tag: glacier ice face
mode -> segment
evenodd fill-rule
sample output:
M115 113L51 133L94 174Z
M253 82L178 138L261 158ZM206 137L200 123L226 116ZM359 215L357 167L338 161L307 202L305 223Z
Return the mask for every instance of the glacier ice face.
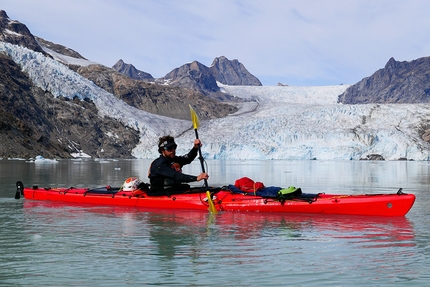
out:
M418 130L427 120L429 112L428 105L405 105L387 104L349 105L337 104L337 96L345 90L348 86L314 87L249 87L223 86L222 89L233 95L255 100L258 104L257 108L246 113L239 110L235 116L204 122L198 130L207 146L203 147L205 158L251 159L332 160L357 160L371 154L379 154L388 160L396 160L402 158L417 160L427 160L429 145L421 139ZM184 136L190 138L190 134Z
M420 138L419 129L428 125L430 118L430 106L422 104L387 104L345 105L337 103L337 98L348 86L303 87L281 86L272 87L258 86L227 86L219 84L222 91L251 101L242 104L238 112L225 118L200 122L199 134L203 143L202 152L205 159L270 160L282 159L299 160L357 160L371 154L379 154L388 160L396 160L402 158L417 160L428 160L429 144ZM98 108L100 116L109 116L140 132L141 137L140 142L133 151L133 155L138 158L153 158L158 155L156 144L159 136L169 134L174 135L179 146L178 153L186 153L191 146L195 136L191 122L169 118L148 113L131 107L60 63L41 54L22 47L0 42L0 52L7 54L20 65L38 87L50 92L56 97L61 96L69 98L91 99Z

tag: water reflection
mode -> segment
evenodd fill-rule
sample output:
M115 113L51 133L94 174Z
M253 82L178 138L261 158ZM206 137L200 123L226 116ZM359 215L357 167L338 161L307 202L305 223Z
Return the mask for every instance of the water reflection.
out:
M377 285L426 285L430 263L430 213L429 162L290 162L280 161L208 162L211 183L226 184L245 176L273 185L283 186L293 184L308 192L374 193L395 191L402 186L407 193L414 193L417 197L416 203L406 217L393 218L375 217L247 213L220 213L212 218L208 212L194 211L137 209L121 207L80 205L13 199L16 180L22 180L26 186L86 186L121 185L124 179L132 175L145 179L149 162L140 160L99 162L92 160L78 162L61 160L54 166L37 167L31 163L1 160L0 165L0 261L2 267L0 282L8 286L27 286L29 281L35 286L61 286L70 285L91 286L200 285L229 285L233 282L240 286L286 285L286 277L289 285L340 286L362 286L364 282ZM201 166L197 163L186 172L198 173Z
M352 244L357 244L365 248L404 246L414 246L414 229L410 221L404 217L392 217L341 216L294 214L270 214L223 212L213 217L209 212L181 210L137 209L126 207L98 207L89 205L71 204L26 200L23 205L25 218L31 221L36 221L40 224L47 224L51 225L85 221L85 224L96 224L101 215L105 220L115 218L119 223L117 232L124 237L133 236L144 226L152 246L157 246L157 254L170 258L178 255L179 246L195 245L208 236L215 240L229 240L240 241L270 238L276 236L281 236L283 240L318 240L318 236L325 240L337 238L346 240ZM79 225L71 225L70 228L81 229ZM66 214L67 222L63 222Z

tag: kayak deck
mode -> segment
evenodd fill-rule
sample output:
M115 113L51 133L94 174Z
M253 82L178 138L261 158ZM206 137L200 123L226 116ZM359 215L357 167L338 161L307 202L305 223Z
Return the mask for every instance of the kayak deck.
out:
M354 195L332 194L308 194L304 193L299 196L284 200L240 193L235 193L228 189L214 188L203 189L197 188L181 193L167 195L149 196L142 192L139 196L133 196L131 192L123 192L116 188L106 187L93 189L85 188L52 188L24 187L22 182L17 182L17 193L23 194L25 199L34 200L40 200L59 201L73 203L84 203L98 205L111 205L150 208L204 210L208 210L208 199L205 191L210 191L215 208L220 211L266 212L289 213L330 214L383 216L405 216L414 205L415 195L402 193L401 188L398 193L386 194L370 194Z

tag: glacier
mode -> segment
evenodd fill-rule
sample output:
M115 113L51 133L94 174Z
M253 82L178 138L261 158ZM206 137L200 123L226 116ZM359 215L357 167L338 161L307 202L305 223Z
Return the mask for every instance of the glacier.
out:
M224 118L201 121L198 132L203 144L202 153L205 159L262 160L359 160L373 154L381 155L387 160L407 159L412 160L429 160L429 144L422 139L420 134L428 125L430 118L430 106L425 104L381 104L347 105L337 103L337 98L349 85L296 87L292 86L229 86L218 83L223 92L248 100L238 105L239 111ZM180 120L152 114L130 106L55 60L23 47L0 41L0 52L10 56L29 76L37 86L57 97L88 99L92 100L98 109L101 117L107 116L112 117L140 133L140 141L133 151L133 155L137 158L150 159L158 156L157 147L158 137L169 134L176 137L178 145L178 154L185 153L192 145L195 136L191 121ZM71 60L63 56L62 61Z

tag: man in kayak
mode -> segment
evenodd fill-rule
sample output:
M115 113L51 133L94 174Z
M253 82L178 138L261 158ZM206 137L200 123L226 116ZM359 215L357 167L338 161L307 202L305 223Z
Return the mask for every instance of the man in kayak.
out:
M148 176L150 180L150 188L149 195L157 195L166 194L168 195L172 192L178 192L187 190L191 187L186 183L200 181L209 177L207 173L202 173L197 176L182 174L182 167L187 164L190 164L196 157L201 143L199 139L195 139L193 148L186 155L176 156L176 151L177 145L172 136L164 136L159 138L158 149L160 156L151 163Z

